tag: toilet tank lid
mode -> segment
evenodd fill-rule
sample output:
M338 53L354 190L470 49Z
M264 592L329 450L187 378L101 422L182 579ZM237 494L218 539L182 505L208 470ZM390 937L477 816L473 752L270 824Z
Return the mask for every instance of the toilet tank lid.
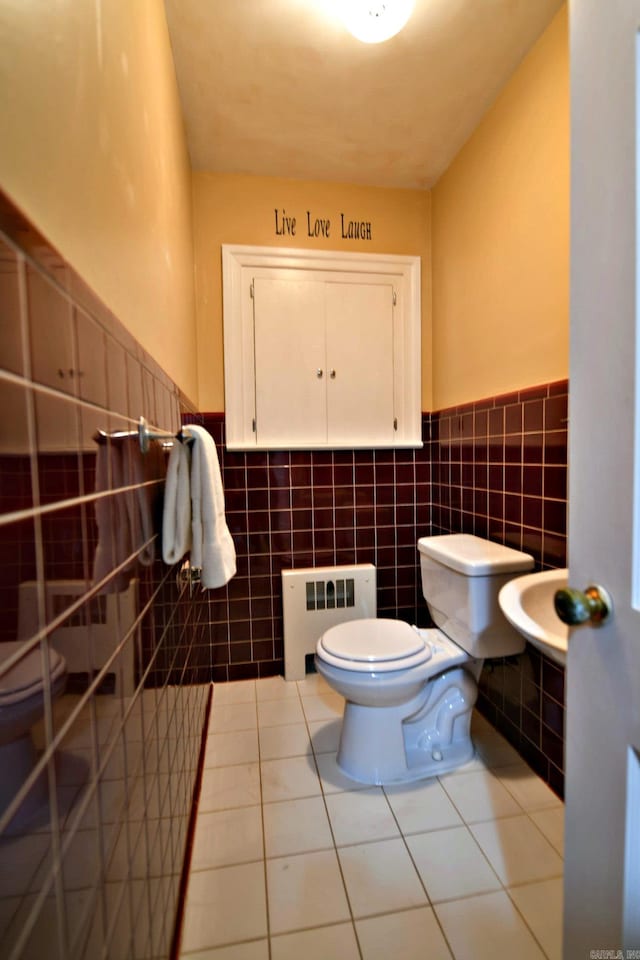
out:
M521 551L469 534L449 534L418 539L419 552L458 572L471 576L483 576L502 573L524 571L532 569L534 565L533 557Z

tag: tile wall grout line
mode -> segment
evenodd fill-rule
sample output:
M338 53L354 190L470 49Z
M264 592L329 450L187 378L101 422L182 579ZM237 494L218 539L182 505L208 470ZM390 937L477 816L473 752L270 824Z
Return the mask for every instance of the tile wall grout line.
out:
M0 835L10 822L25 797L48 762L50 754L54 754L86 705L90 703L97 684L92 683L72 712L66 719L51 741L48 748L39 760L8 807L4 810L0 819ZM127 716L131 713L140 693L143 689L143 677L129 705ZM132 627L130 634L142 620L153 603L153 597L141 612ZM115 749L115 744L105 756L104 763L100 765L98 773L103 771ZM42 638L39 634L32 638L32 650ZM150 667L153 662L153 657L151 663L147 668L145 676L150 672ZM21 648L16 655L24 656L24 652ZM154 659L157 654L157 649L154 654Z
M136 493L142 489L157 487L165 482L161 479L157 479L119 487L112 489L79 496L16 511L0 514L0 528L7 525L56 513L74 507L130 492ZM154 539L156 533L140 549L137 553L141 552ZM105 579L111 579L113 572Z
M57 798L56 778L51 745L54 738L53 703L48 641L43 634L37 643L28 649L34 649L37 644L40 648L40 660L43 685L43 715L45 735L45 750L40 762L34 765L39 772L32 771L26 778L16 796L25 800L29 790L41 776L46 776L48 791L48 810L51 840L52 884L54 890L57 922L56 929L59 950L63 956L68 944L68 927L62 879L60 821ZM40 506L40 481L38 469L38 425L34 393L28 389L26 396L32 498ZM41 516L39 512L34 518L35 564L37 584L36 596L38 623L41 628L46 622L46 596L44 586L45 562ZM25 369L31 375L30 312L25 263L23 258L20 273L20 303ZM0 820L7 820L7 809L17 812L23 800L16 804L15 796L1 816Z
M117 335L109 321L110 315L105 314L103 319L100 315L94 317L90 302L87 306L88 298L83 296L81 308L78 306L79 302L73 291L64 289L56 282L56 278L52 278L50 272L38 261L33 261L34 271L45 279L46 292L57 296L56 291L60 293L62 300L67 306L67 312L73 310L75 315L75 323L79 322L81 315L90 317L110 340L119 343L124 355L132 357L143 372L150 371L145 396L149 393L148 387L152 386L156 399L156 404L160 404L159 397L165 399L166 395L163 391L158 389L160 381L158 377L161 372L154 365L145 361L145 354L140 350L136 348L135 353L131 352L136 344L129 338L124 342L118 340ZM5 384L10 382L25 392L25 396L32 398L38 396L55 398L65 402L75 414L82 410L87 410L95 412L102 412L102 407L84 400L79 397L52 389L40 384L31 382L31 373L29 364L30 358L28 355L25 361L23 357L22 369L27 372L29 378L15 377L9 372L4 373L0 370L0 378ZM38 931L38 924L42 915L41 910L43 903L42 897L38 897L38 892L36 892L35 903L31 904L32 909L27 918L27 924L28 930L23 929L20 933L21 941L13 944L12 951L14 955L19 953L27 940L32 937L34 927ZM26 257L18 246L12 241L7 238L8 245L16 251L16 261L22 280L17 281L22 283L22 293L23 301L21 309L21 322L23 354L26 349L27 340L24 328L25 304L24 278ZM40 508L33 514L38 535L36 546L38 553L37 561L39 573L44 574L43 560L45 559L42 552L43 546L40 524L43 514L49 511L49 504L44 509ZM66 903L66 894L62 901L58 897L58 922L57 927L64 943L64 929L69 915L70 903ZM171 905L171 893L168 886L164 885L155 899L156 905ZM84 497L66 501L58 501L57 505L53 506L51 510L62 510L62 505L67 506L71 505L75 506L79 505L83 506L89 498ZM33 474L33 459L37 454L37 446L34 435L31 443L26 442L25 445L29 447L28 454ZM42 629L39 633L39 639L34 642L34 647L39 641L42 645L47 634L51 631L52 625L42 620ZM95 878L95 885L91 888L95 899L99 894L104 895L103 878ZM82 928L73 934L77 944L88 932L86 923L82 920ZM85 697L85 703L98 703L91 699L95 693L95 685ZM56 741L52 737L52 730L47 737L50 754ZM132 702L139 704L143 688L139 687ZM54 869L61 870L60 857L55 857L53 863ZM149 945L155 948L157 939L155 931L149 941ZM112 415L123 420L127 419L124 414L114 410ZM175 802L169 802L169 808L171 812L176 813ZM132 381L130 377L124 384L125 390L131 387ZM114 754L117 745L113 740L110 744L111 748L111 754ZM122 643L132 642L130 633L128 637L122 637ZM84 579L85 583L89 583L85 561ZM40 599L41 615L43 602L42 590L40 587ZM72 283L74 281L73 273L70 269L68 272ZM163 862L168 862L163 845ZM131 374L135 375L137 369L131 366ZM179 396L172 390L172 397L176 397L176 404ZM124 884L128 884L131 893L130 876ZM149 602L153 603L157 596L157 591ZM85 525L83 532L86 541L87 529ZM60 909L64 910L64 917L60 918ZM173 858L174 854L173 848L168 854ZM93 743L95 754L95 725ZM112 412L108 410L104 415L111 416ZM81 825L79 821L75 822L76 829ZM49 863L45 855L42 863ZM199 707L197 703L194 712L199 712ZM103 760L107 761L107 756L103 752ZM167 813L164 807L159 813ZM86 516L85 511L81 510L82 516ZM37 489L36 487L36 502L38 502ZM62 267L67 269L64 263L60 263ZM17 516L12 516L10 520L15 520ZM21 653L25 653L24 646ZM43 575L38 579L43 580ZM41 465L37 464L38 470ZM114 658L118 655L116 651ZM163 378L163 385L166 383ZM166 802L167 797L163 796ZM30 263L32 258L28 258ZM46 888L49 893L50 888ZM121 735L117 736L121 739Z
M75 408L90 412L103 414L107 417L116 417L120 420L129 422L132 427L132 434L138 431L139 421L128 415L110 410L101 405L83 398L32 379L26 375L22 376L4 368L0 368L0 381L29 390L47 397L67 402Z
M210 683L201 738L196 779L193 792L189 822L187 830L186 851L181 874L178 901L178 910L175 921L169 956L169 960L179 960L181 943L185 919L189 880L191 873L191 865L199 812L200 800L205 763L206 747L210 732L211 714L214 692L214 684Z
M44 639L48 639L51 633L58 629L68 618L85 606L87 602L97 596L106 584L113 580L115 575L121 571L126 569L131 562L136 560L140 553L147 549L153 541L156 534L127 558L100 581L88 588L84 594L79 594L78 599L39 630L29 639L24 641L20 649L2 661L0 675L1 676L17 663ZM123 648L126 641L135 627L141 619L141 615L139 614L126 637L122 639L119 649Z

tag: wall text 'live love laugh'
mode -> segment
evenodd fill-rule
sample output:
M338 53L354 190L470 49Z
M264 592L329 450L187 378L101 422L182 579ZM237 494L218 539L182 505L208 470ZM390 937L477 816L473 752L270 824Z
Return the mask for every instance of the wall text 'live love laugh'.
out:
M340 213L339 229L341 238L347 240L372 240L372 235L371 221L348 219L344 213ZM306 229L306 236L316 238L331 238L332 234L332 222L330 218L321 218L313 216L310 210L306 210L306 218L302 224L302 230ZM294 237L298 235L299 224L297 216L287 215L286 210L275 208L275 232L277 236L289 236Z

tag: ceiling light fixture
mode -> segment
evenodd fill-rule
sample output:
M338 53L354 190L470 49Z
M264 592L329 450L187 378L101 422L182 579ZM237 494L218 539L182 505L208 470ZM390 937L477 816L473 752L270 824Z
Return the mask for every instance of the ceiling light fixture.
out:
M343 0L342 7L340 14L348 31L359 40L366 43L377 43L385 41L396 35L406 24L412 12L414 5L414 0Z

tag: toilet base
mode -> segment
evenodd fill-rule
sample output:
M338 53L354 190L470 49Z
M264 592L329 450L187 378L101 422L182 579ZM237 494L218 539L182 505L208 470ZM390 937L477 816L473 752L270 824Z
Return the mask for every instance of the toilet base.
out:
M409 782L442 774L455 769L473 758L474 750L470 735L471 713L477 697L477 686L472 674L461 668L454 668L429 680L422 691L410 701L399 706L383 707L366 706L346 701L337 760L338 767L351 779L363 783L379 785Z
M5 811L35 766L37 758L37 753L29 733L6 744L0 745L0 768L3 772L0 782L0 816ZM37 777L17 809L6 830L7 834L12 835L27 830L34 820L48 810L48 794L46 770L43 770Z

